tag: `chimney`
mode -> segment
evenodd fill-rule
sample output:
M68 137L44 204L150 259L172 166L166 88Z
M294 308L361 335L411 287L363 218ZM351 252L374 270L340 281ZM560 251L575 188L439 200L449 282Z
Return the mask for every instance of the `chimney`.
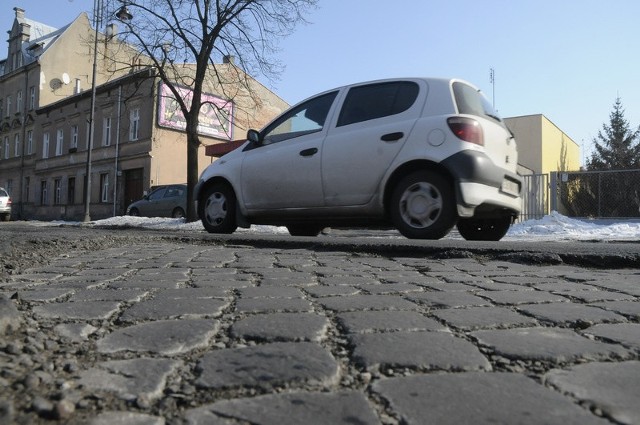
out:
M15 18L18 19L24 19L25 15L25 10L18 7L14 7L15 14Z

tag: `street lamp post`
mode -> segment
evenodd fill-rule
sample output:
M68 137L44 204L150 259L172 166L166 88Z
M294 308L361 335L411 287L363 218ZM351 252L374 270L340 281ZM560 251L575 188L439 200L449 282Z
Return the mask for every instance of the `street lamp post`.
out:
M102 0L94 0L94 24L95 28L93 58L91 92L91 102L89 120L89 136L87 150L86 170L84 198L84 216L83 221L87 222L91 221L90 212L91 190L92 149L94 141L96 93L97 56L99 29L102 24L103 3ZM132 16L124 4L115 15L123 21L132 19Z

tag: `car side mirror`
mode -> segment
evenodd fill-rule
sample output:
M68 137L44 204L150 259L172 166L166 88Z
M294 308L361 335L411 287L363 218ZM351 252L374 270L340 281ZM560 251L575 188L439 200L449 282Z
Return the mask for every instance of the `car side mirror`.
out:
M262 140L261 136L259 132L253 129L249 129L247 133L247 140L255 144L261 144Z

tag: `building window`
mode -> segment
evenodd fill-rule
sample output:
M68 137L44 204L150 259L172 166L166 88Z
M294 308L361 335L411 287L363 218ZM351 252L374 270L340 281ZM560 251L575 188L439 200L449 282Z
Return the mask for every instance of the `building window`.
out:
M35 87L33 86L31 86L29 90L30 90L29 96L29 109L31 110L35 109Z
M105 203L109 201L108 197L109 189L109 175L106 173L100 175L100 196L101 202Z
M111 142L111 117L105 117L103 120L103 124L102 145L104 146L110 146Z
M62 182L60 178L54 180L54 205L60 205L61 203L61 198Z
M17 157L21 156L20 147L20 138L19 134L15 134L14 139L14 156Z
M42 158L44 159L48 158L49 154L49 133L47 132L46 131L43 135L43 147Z
M16 105L16 113L20 113L22 109L23 92L21 90L17 92Z
M7 96L6 105L6 116L9 117L11 112L12 100L11 96Z
M6 189L9 195L12 195L13 191L13 180L11 179L9 179L7 180Z
M68 189L67 198L67 205L71 205L75 204L75 177L69 177L67 191Z
M4 139L4 159L8 159L9 157L9 136L5 136Z
M130 111L130 119L129 140L134 141L138 140L139 134L140 108L136 108Z
M29 202L30 200L30 177L25 177L24 186L24 196L25 202Z
M27 133L27 144L26 148L27 150L26 154L30 156L33 152L33 132L32 130L28 130Z
M43 205L47 205L48 203L47 183L47 182L48 181L45 180L41 181L40 200L40 204Z
M70 147L74 149L77 149L78 145L78 127L77 125L73 125L71 128L71 143Z
M57 132L56 148L55 155L58 156L62 155L63 146L64 138L64 134L63 129L58 129Z
M4 115L3 114L4 103L4 99L0 98L0 117L1 119Z

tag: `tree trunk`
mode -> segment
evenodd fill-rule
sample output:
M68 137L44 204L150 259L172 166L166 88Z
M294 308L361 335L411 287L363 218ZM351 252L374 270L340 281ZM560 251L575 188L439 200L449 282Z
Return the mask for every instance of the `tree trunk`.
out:
M187 191L187 201L186 222L198 221L197 211L195 206L194 189L199 177L198 172L198 163L199 137L197 131L197 124L190 123L191 120L187 119Z

